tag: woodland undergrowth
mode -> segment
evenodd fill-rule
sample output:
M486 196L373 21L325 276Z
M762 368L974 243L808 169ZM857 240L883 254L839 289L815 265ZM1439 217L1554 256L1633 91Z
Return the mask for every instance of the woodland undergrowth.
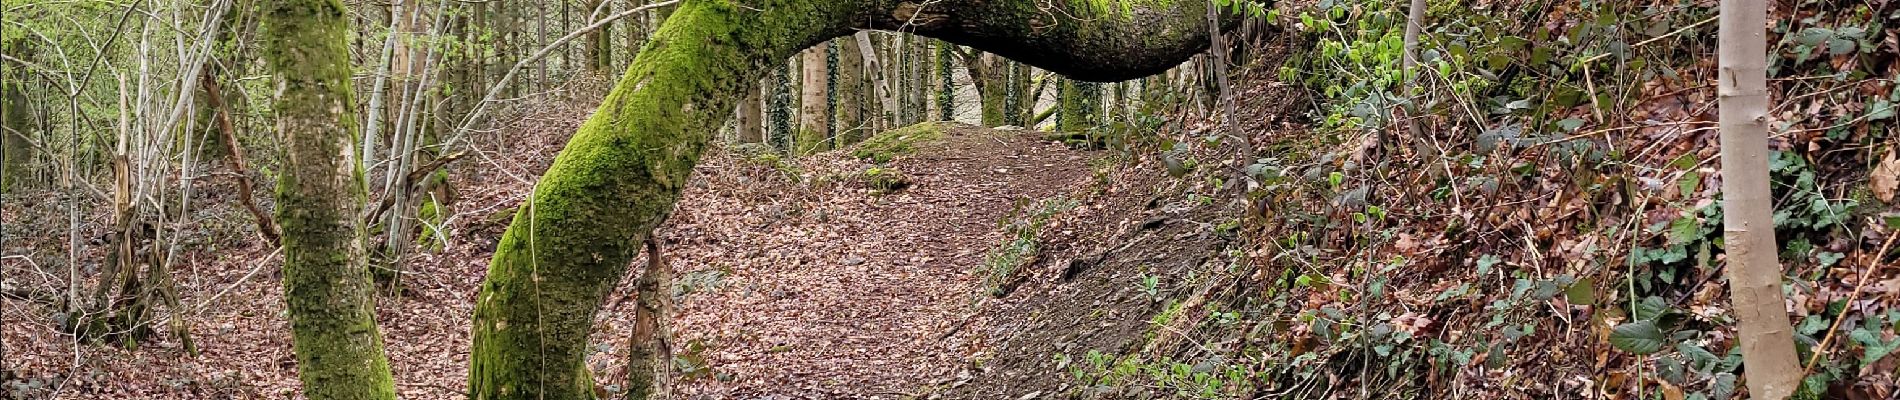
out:
M1251 205L1240 234L1251 241L1244 287L1191 310L1165 310L1192 319L1193 340L1170 351L1123 354L1099 350L1055 356L1084 387L1136 388L1189 398L1288 396L1299 398L1610 398L1725 399L1743 397L1741 361L1727 299L1716 123L1714 2L1432 1L1420 36L1418 69L1402 70L1406 8L1390 2L1323 0L1310 4L1283 4L1265 15L1283 36L1254 46L1296 50L1283 60L1269 56L1247 66L1238 100L1259 158L1248 162L1203 119L1165 125L1152 153L1180 179L1244 191ZM1776 3L1771 26L1775 219L1799 352L1808 371L1800 398L1880 399L1895 396L1900 377L1900 271L1891 261L1900 215L1892 205L1900 173L1895 144L1900 7L1893 3L1801 1ZM1294 106L1258 104L1262 98L1297 102ZM1261 91L1293 92L1295 96L1256 96Z

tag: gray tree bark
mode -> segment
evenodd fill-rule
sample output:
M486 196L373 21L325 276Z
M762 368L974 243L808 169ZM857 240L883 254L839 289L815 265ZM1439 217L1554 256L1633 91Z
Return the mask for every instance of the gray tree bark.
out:
M1725 239L1731 295L1736 316L1747 384L1753 398L1783 400L1794 393L1802 379L1782 289L1783 273L1778 261L1769 166L1768 115L1770 100L1766 81L1767 53L1766 19L1768 6L1764 0L1724 0L1720 1L1718 93Z

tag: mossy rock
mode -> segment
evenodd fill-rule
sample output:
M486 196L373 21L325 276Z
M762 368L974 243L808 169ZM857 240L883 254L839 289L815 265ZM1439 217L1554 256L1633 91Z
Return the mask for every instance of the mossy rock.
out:
M872 167L865 170L860 176L863 184L877 194L887 194L903 190L912 185L911 179L900 171L894 169L879 167Z
M886 163L899 156L913 154L920 145L941 140L944 135L944 127L937 122L926 122L877 134L859 144L853 152L854 157L878 163Z

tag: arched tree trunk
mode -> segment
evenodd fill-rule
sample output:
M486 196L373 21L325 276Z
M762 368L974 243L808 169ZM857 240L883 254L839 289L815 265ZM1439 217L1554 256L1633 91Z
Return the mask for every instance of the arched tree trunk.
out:
M904 29L1009 57L1079 79L1110 82L1158 73L1207 48L1205 12L1210 0L1174 0L1163 6L1093 2L1057 2L1053 11L1047 2L1031 0L944 0L927 3L887 0L761 0L741 4L725 1L685 0L667 20L615 88L569 142L519 211L498 245L475 309L469 396L475 399L579 399L593 396L583 361L592 320L604 295L626 272L641 242L673 207L705 145L743 96L770 70L800 50L860 29Z
M364 183L352 143L358 128L351 110L353 104L346 13L340 0L277 0L263 7L267 35L265 59L277 79L276 128L285 142L277 193L277 219L281 224L284 253L283 284L290 317L299 376L309 399L394 399L393 382L375 321L371 282L364 254L363 228L356 215L364 199Z

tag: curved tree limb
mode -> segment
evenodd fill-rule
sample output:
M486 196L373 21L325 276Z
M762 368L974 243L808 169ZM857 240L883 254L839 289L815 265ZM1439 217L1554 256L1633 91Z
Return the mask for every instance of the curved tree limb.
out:
M673 208L703 149L746 91L753 90L769 68L805 48L864 29L900 29L997 54L1078 79L1101 81L1124 80L1164 71L1208 47L1208 0L751 0L684 0L644 48L607 98L569 142L515 216L497 248L478 299L474 318L470 394L473 399L579 399L593 396L592 381L583 363L592 321L604 295L625 276L640 244Z

